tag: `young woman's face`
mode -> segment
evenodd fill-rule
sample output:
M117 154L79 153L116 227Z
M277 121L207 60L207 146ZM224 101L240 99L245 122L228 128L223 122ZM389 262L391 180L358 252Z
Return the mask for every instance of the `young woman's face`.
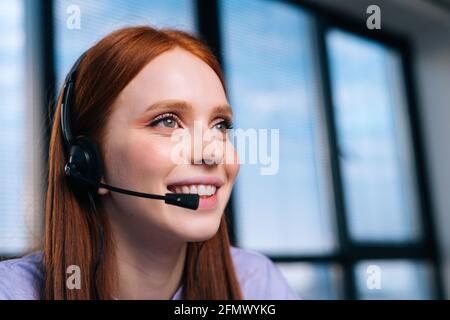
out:
M206 199L200 199L200 207L197 211L166 204L161 200L144 199L111 192L104 189L99 190L107 213L129 236L146 234L184 241L202 241L211 238L217 231L239 169L236 152L226 132L227 122L231 120L231 109L225 107L228 103L223 87L217 75L207 64L197 57L182 49L176 48L160 55L143 68L139 74L124 88L114 103L113 110L107 123L104 150L105 175L103 181L111 185L146 193L163 194L170 192L213 194ZM202 159L215 160L217 164L205 164ZM174 133L185 139L173 139ZM233 163L228 163L227 159L235 159Z

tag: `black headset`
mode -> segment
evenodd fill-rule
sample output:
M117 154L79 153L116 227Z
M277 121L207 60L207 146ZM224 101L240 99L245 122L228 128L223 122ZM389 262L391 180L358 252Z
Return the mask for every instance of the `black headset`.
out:
M86 189L91 192L96 193L99 187L100 180L102 176L103 172L100 156L97 146L92 140L85 136L80 135L74 138L71 126L70 115L71 107L74 102L74 92L76 77L79 65L85 56L86 51L76 61L66 77L63 90L61 109L61 125L65 158L66 162L64 168L66 175L91 180L93 184L83 179L74 179L73 183L81 189Z
M71 108L74 102L75 88L75 83L79 65L86 55L85 51L76 61L67 75L63 88L61 108L61 128L62 132L65 161L64 170L65 174L74 178L72 182L77 189L82 190L86 190L90 196L95 195L100 187L116 192L128 195L152 199L164 200L165 203L194 210L198 208L200 197L196 194L187 194L167 193L163 195L149 194L115 187L100 182L103 175L103 168L100 153L96 143L87 137L82 135L74 137L71 125L70 116Z

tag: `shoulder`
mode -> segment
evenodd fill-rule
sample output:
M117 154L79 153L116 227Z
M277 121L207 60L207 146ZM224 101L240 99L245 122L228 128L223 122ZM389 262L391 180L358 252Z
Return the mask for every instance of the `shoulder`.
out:
M240 283L244 299L249 300L295 300L300 298L292 289L288 284L287 281L273 262L266 256L256 251L231 246L231 252L232 258L234 263L238 279Z
M42 252L35 252L26 255L20 258L5 260L0 262L0 300L6 299L25 300L39 299L39 290L43 280L42 269Z

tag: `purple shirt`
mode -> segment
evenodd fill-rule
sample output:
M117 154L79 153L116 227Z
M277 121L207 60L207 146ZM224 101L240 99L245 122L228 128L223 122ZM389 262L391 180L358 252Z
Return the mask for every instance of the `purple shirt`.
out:
M271 260L262 254L252 250L231 247L231 254L243 295L245 300L295 300L300 298L289 286L286 280L278 269ZM43 283L42 266L42 252L34 252L21 258L8 260L0 262L0 299L23 299L28 300L39 299L39 289ZM172 297L172 300L181 300L182 284Z

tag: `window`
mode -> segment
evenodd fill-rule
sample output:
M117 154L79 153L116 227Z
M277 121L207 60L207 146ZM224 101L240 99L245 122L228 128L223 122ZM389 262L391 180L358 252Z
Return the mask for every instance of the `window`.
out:
M305 299L332 299L349 298L372 299L427 299L436 297L436 260L428 250L430 242L423 226L424 208L419 188L419 172L414 153L410 113L404 56L407 49L401 40L367 35L358 25L334 19L314 9L286 1L229 0L219 2L224 69L234 110L236 128L279 128L279 171L274 175L261 175L260 166L247 163L248 154L237 153L244 158L234 190L233 217L237 245L265 253L274 260L293 288ZM368 281L381 276L381 288L369 288Z
M303 263L295 262L293 263L277 263L277 266L292 288L294 290L299 293L301 298L307 300L314 300L321 299L334 300L342 297L342 289L341 285L342 281L342 271L340 266L324 263Z
M76 1L68 0L55 0L54 5L54 21L56 52L56 68L59 85L73 64L80 55L104 36L115 29L131 25L143 24L158 27L175 27L190 32L195 33L195 14L192 0L172 0L156 1L118 0L113 2L106 0L93 1L81 0ZM79 14L79 26L74 18Z
M2 184L0 195L0 255L13 255L23 251L29 245L29 224L27 218L27 213L30 209L28 200L30 193L26 185L27 181L26 172L26 155L25 151L29 145L27 121L31 120L27 116L25 102L25 94L26 90L25 83L25 12L23 0L0 1L0 131L0 180Z
M346 209L348 216L350 233L353 239L361 241L382 242L387 241L400 242L410 240L417 240L420 236L416 184L412 161L410 129L407 124L407 111L402 76L402 66L400 56L398 52L383 45L333 28L326 35L330 64L333 103L337 133L339 159L343 180Z
M243 154L238 154L242 163L235 187L236 195L235 199L237 238L240 245L272 255L294 255L329 252L335 248L334 225L328 178L325 139L321 121L319 93L314 68L316 62L311 34L312 20L301 10L294 6L278 2L260 1L221 1L223 13L224 62L226 77L230 87L230 103L234 106L236 128L270 129L279 128L279 171L272 175L261 175L260 166L249 163Z
M430 266L425 263L405 260L390 260L386 261L365 261L358 263L355 270L357 281L357 288L359 296L363 299L430 299L433 295L433 289L431 285L432 281ZM377 266L381 272L381 280L379 284L379 288L373 287L377 283L367 285L367 281L372 281L367 276L367 271L371 271L370 266Z
M41 153L39 117L40 112L39 105L34 100L33 85L31 79L35 78L33 71L29 66L32 60L29 55L32 48L25 33L31 28L26 7L26 2L21 0L0 1L0 179L2 183L0 195L0 256L10 257L19 255L33 248L39 238L39 225L41 218L40 201L42 196L39 157Z

